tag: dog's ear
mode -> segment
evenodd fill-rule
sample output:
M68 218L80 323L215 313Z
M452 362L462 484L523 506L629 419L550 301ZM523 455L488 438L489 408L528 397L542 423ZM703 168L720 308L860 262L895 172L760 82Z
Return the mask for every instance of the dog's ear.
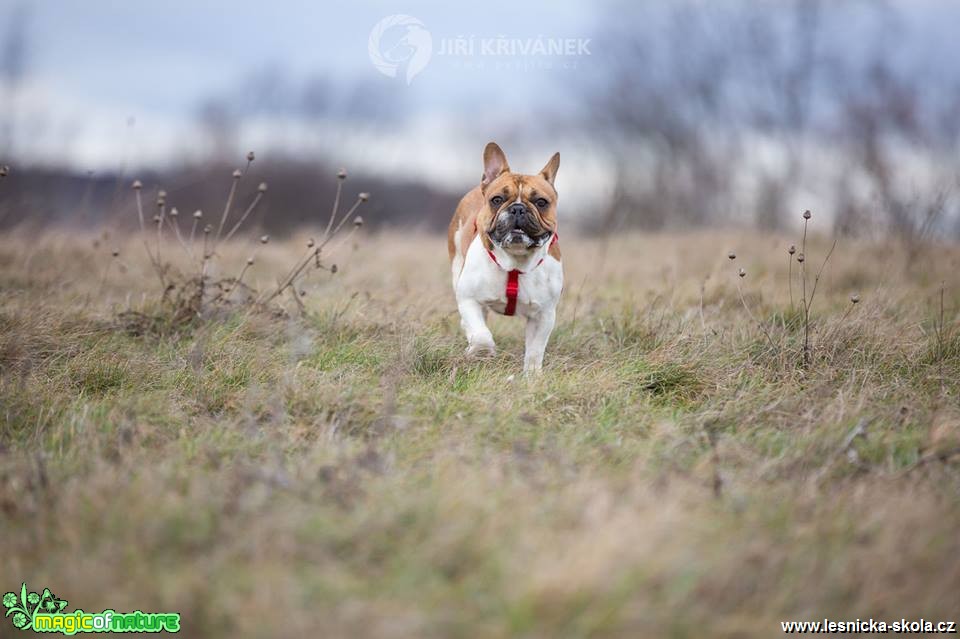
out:
M483 161L484 169L481 183L484 187L489 184L501 174L510 170L505 154L495 142L491 142L486 145L483 155Z
M553 185L560 163L560 155L558 151L552 156L548 162L540 172L540 175L552 185Z

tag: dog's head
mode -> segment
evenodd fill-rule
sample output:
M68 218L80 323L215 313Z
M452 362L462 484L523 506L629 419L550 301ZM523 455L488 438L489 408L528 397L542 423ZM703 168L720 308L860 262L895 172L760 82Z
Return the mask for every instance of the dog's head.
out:
M489 242L518 257L529 254L548 243L556 231L556 217L557 193L554 187L554 181L559 165L559 153L555 153L537 175L525 175L511 172L504 153L496 143L491 142L485 148L483 156L484 167L481 188L486 204L479 214L478 225L485 237L485 243Z

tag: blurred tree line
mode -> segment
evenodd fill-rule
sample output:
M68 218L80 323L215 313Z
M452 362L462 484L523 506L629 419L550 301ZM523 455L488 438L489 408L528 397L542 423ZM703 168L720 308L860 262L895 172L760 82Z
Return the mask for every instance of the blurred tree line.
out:
M960 231L960 201L957 197L960 120L960 69L935 51L926 51L923 32L904 38L903 3L850 0L790 0L763 2L730 0L721 4L691 1L626 3L613 6L599 35L607 69L586 94L583 116L593 123L588 136L600 136L617 174L614 191L606 208L606 228L632 225L649 228L735 221L773 230L792 220L799 211L818 207L831 215L837 231L853 235L889 231L911 240ZM939 14L935 3L926 3L934 22L958 13Z

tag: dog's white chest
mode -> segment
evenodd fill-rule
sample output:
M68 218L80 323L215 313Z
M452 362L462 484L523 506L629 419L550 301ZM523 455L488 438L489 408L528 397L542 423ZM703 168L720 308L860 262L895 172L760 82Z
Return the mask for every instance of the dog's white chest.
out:
M469 247L456 287L457 296L472 299L495 312L503 314L508 305L507 286L509 276L508 271L498 265L487 253L478 236ZM538 316L545 308L551 309L555 307L562 291L563 281L562 264L544 251L543 258L537 257L531 266L517 276L516 314L528 317Z

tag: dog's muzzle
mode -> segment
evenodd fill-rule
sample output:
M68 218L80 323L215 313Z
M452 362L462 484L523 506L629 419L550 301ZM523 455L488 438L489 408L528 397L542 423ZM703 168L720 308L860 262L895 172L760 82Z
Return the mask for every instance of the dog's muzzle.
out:
M493 240L505 248L522 249L529 249L541 246L550 238L552 232L543 228L537 220L536 216L531 213L523 203L514 203L499 214L494 228L490 235Z

